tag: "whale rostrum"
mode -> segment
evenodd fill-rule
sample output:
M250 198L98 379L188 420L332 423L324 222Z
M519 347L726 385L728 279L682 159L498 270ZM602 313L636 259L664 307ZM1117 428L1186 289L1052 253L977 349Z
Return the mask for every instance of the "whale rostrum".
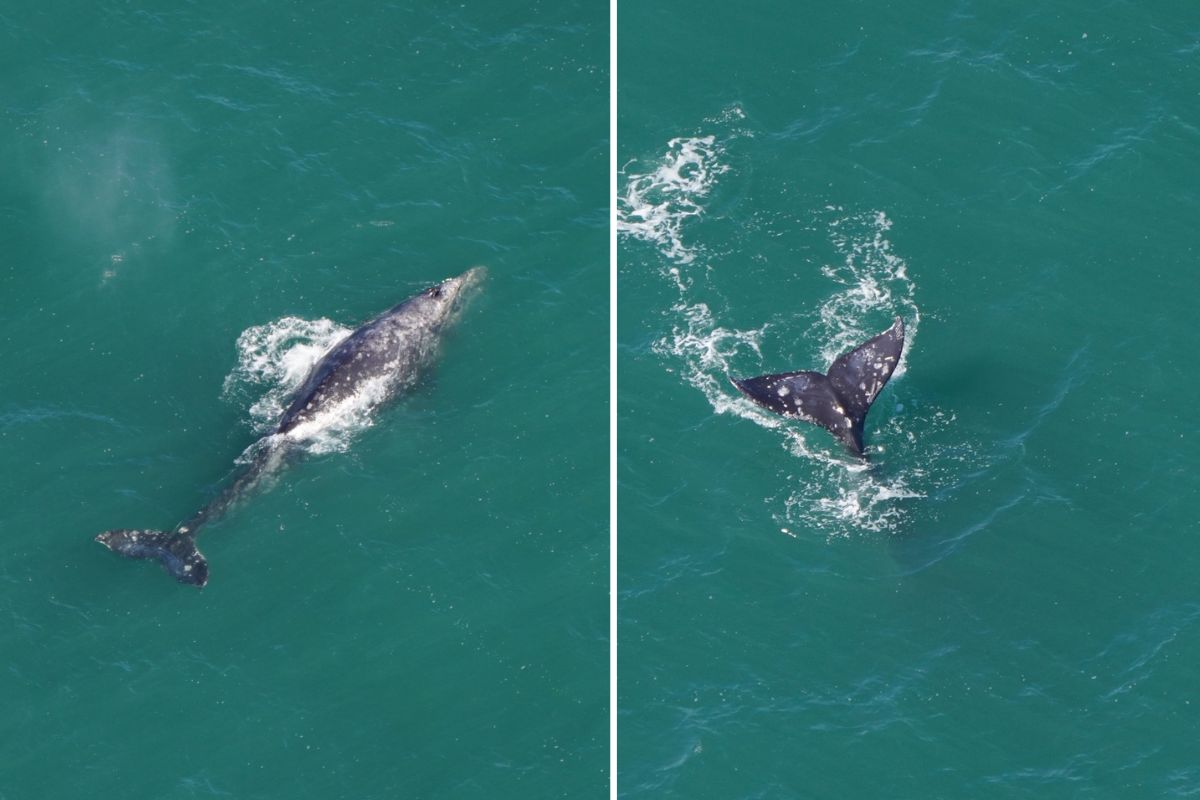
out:
M817 424L827 429L855 455L864 458L863 432L867 413L898 364L904 344L904 323L898 315L889 329L838 357L825 374L813 371L801 371L766 375L744 379L731 379L736 388L756 403L780 415Z
M484 268L477 267L428 288L362 325L330 350L313 366L273 431L251 446L248 462L211 502L173 530L115 529L97 535L96 540L114 552L129 558L157 560L179 582L204 587L208 580L208 563L196 545L197 534L204 525L217 519L246 496L269 485L309 439L333 423L352 405L356 413L369 413L410 388L437 356L442 335L459 315L468 295L484 276Z

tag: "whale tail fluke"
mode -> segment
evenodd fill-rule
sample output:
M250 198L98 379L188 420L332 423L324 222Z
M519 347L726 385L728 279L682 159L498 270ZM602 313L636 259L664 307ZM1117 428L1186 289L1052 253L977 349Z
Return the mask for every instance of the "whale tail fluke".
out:
M864 458L863 433L867 413L899 363L904 343L904 324L898 315L889 329L838 357L825 374L813 371L788 372L741 379L730 378L735 387L750 399L774 413L820 425L830 431L855 455Z
M196 546L194 536L188 533L127 529L114 529L97 535L95 539L112 551L127 558L138 559L156 559L166 571L182 583L203 587L207 583L208 575L207 561Z
M863 432L865 420L865 410L859 411L839 397L827 375L816 372L802 371L767 375L744 379L731 379L735 387L743 394L765 408L780 415L820 425L832 433L856 456L865 457L863 446Z

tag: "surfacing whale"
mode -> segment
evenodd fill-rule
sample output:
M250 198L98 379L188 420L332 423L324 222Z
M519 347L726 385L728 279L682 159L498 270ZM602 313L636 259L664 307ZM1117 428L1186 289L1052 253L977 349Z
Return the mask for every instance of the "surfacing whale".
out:
M156 559L166 571L182 583L203 587L208 582L208 563L194 542L202 525L217 519L252 491L265 487L301 448L303 443L352 408L355 413L369 413L410 388L436 357L442 334L457 318L468 294L483 278L485 269L478 267L438 283L365 323L323 356L312 368L273 432L252 445L250 462L211 502L173 530L117 529L98 534L95 540L128 559Z
M898 364L904 343L904 324L898 315L889 329L838 357L825 375L814 371L789 372L731 381L741 392L760 405L780 415L818 424L831 432L857 456L866 459L863 444L864 423L869 409Z

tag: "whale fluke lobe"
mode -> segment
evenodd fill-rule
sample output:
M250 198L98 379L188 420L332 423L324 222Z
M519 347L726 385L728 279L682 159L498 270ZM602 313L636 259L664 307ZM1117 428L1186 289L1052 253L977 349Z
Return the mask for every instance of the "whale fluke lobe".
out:
M863 448L863 433L867 412L898 364L904 343L904 327L902 319L897 316L891 328L837 358L826 375L811 370L767 375L745 379L731 379L736 388L748 397L774 413L820 425L830 431L856 455L866 458Z
M208 567L206 559L196 546L194 536L188 534L149 530L117 529L104 532L96 536L96 540L117 554L133 559L156 559L166 571L182 583L204 587L208 578Z

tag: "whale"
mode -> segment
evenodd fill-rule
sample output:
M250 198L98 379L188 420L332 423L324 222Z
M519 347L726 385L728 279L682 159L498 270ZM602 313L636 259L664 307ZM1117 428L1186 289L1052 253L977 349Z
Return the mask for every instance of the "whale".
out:
M838 357L824 374L816 371L799 371L765 375L743 379L729 378L736 388L755 403L779 415L819 425L829 431L857 457L868 460L863 441L865 421L870 408L896 368L903 349L905 332L903 320L897 315L891 327Z
M243 467L208 504L171 530L139 529L109 529L94 538L114 553L128 558L157 561L176 581L202 588L208 583L209 563L196 545L197 535L206 524L213 522L256 491L269 487L283 468L302 452L305 443L348 413L370 415L386 403L411 389L437 358L444 333L458 320L467 300L485 275L485 268L476 267L460 275L443 280L369 320L324 354L311 368L273 430L250 447Z

